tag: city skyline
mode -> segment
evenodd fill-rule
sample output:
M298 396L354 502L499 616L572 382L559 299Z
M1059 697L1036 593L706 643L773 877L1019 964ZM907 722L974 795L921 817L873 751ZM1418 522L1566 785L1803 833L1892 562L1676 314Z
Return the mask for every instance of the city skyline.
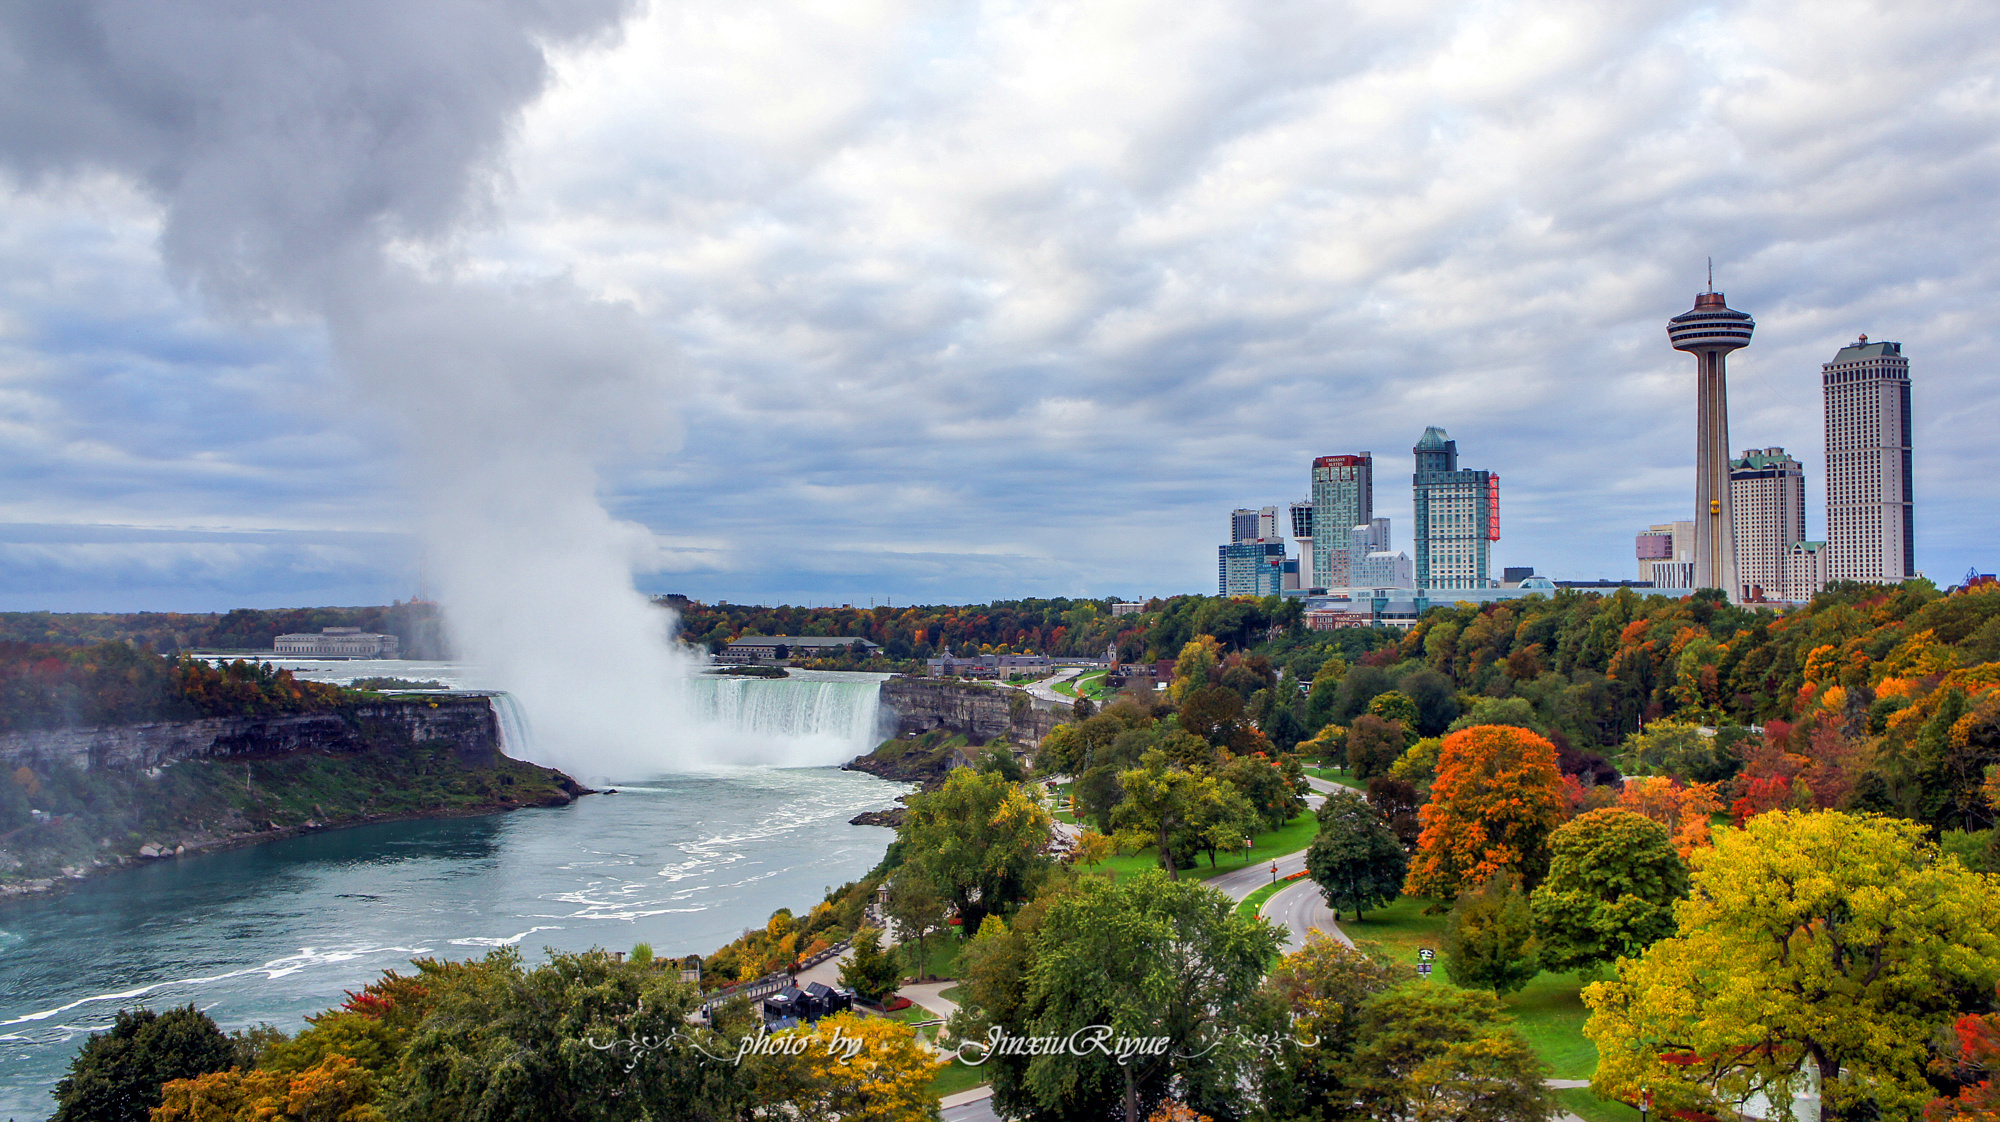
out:
M1807 377L1858 334L1906 341L1923 363L1912 419L1915 567L1946 583L1970 564L1989 571L1994 453L1977 435L2000 408L1994 317L2000 238L1977 205L2000 180L1997 13L1927 6L1856 12L1792 3L1347 12L1222 3L1171 27L1120 6L936 13L883 4L776 17L754 5L604 6L546 17L483 9L477 34L435 35L428 4L332 30L299 11L257 22L196 4L179 24L115 34L146 10L83 2L75 19L112 21L93 49L20 11L1 16L13 113L0 118L0 425L0 608L177 610L402 599L473 561L548 542L590 542L598 581L632 568L641 589L741 601L968 602L1023 595L1135 595L1206 589L1209 511L1295 499L1298 462L1438 424L1508 478L1507 533L1490 560L1570 580L1625 574L1633 529L1689 515L1687 360L1658 345L1659 316L1701 285L1701 264L1764 322L1729 386L1736 443L1793 449L1809 482L1828 478ZM341 275L359 253L383 275ZM1806 536L1828 536L1815 498Z

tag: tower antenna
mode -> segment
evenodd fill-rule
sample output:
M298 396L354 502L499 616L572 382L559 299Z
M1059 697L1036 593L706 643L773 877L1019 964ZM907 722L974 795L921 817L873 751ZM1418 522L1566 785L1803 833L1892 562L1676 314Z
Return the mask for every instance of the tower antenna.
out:
M1713 282L1713 259L1711 255L1707 260L1708 264L1708 283L1707 292L1714 293Z

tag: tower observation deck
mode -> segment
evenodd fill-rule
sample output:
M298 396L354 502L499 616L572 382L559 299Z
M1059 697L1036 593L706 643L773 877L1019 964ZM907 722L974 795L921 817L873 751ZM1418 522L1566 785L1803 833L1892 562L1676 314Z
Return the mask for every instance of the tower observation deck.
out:
M1697 357L1697 422L1694 587L1722 589L1732 602L1740 602L1745 594L1737 579L1729 483L1731 456L1728 429L1726 373L1726 353L1749 345L1755 325L1750 315L1727 307L1723 294L1711 290L1697 295L1693 310L1672 318L1667 325L1671 346Z

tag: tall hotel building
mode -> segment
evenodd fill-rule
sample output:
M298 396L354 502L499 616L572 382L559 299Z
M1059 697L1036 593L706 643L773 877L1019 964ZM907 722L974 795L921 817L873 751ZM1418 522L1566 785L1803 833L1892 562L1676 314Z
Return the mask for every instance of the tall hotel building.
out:
M1793 546L1805 539L1805 501L1803 467L1780 447L1746 450L1741 458L1731 461L1729 482L1738 587L1733 598L1742 601L1761 599L1792 599L1787 593L1786 567Z
M1311 476L1312 485L1311 586L1324 588L1345 587L1351 583L1351 562L1364 554L1356 548L1363 543L1350 541L1354 526L1372 522L1372 454L1364 451L1358 455L1325 455L1314 459Z
M1897 342L1869 342L1865 334L1823 365L1824 418L1827 459L1827 580L1897 583L1915 574L1913 539L1911 405L1908 362Z
M1482 589L1490 587L1490 543L1499 539L1498 502L1498 476L1489 472L1458 468L1456 445L1440 427L1428 427L1415 448L1414 499L1415 584L1423 590Z

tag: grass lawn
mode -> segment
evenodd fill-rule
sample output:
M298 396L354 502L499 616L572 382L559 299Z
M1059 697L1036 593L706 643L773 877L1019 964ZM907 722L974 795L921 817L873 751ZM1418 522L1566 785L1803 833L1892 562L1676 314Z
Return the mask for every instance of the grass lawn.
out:
M1555 1095L1561 1108L1590 1122L1638 1122L1642 1115L1635 1108L1620 1102L1599 1101L1589 1088L1568 1088L1555 1091Z
M931 1089L942 1098L984 1085L987 1081L983 1067L968 1067L954 1058L932 1080Z
M957 933L959 928L953 927L944 934L932 936L927 958L925 973L940 979L952 979L956 977L957 961L963 945ZM907 961L902 961L901 965L908 966Z
M939 996L941 999L949 1001L956 1001L956 996L962 987L956 986L951 986L940 991Z
M1218 853L1215 867L1211 868L1206 854L1197 854L1195 867L1178 871L1183 879L1205 880L1308 848L1317 830L1317 819L1310 810L1298 816L1279 829L1256 835L1247 862L1241 849ZM1136 852L1111 857L1085 870L1092 874L1110 876L1130 875L1159 867L1154 846Z
M1581 1034L1587 1013L1579 997L1583 982L1576 974L1543 974L1536 977L1521 991L1503 998L1518 1030L1551 1069L1553 1078L1590 1079L1598 1062L1595 1045ZM1404 896L1361 922L1343 920L1341 926L1361 950L1386 957L1399 965L1416 965L1418 949L1427 947L1439 953L1430 984L1452 985L1444 973L1441 946L1446 917L1443 913L1425 915L1429 901Z
M1366 791L1366 783L1354 778L1345 771L1324 767L1306 767L1302 769L1306 775L1353 789L1362 791Z

